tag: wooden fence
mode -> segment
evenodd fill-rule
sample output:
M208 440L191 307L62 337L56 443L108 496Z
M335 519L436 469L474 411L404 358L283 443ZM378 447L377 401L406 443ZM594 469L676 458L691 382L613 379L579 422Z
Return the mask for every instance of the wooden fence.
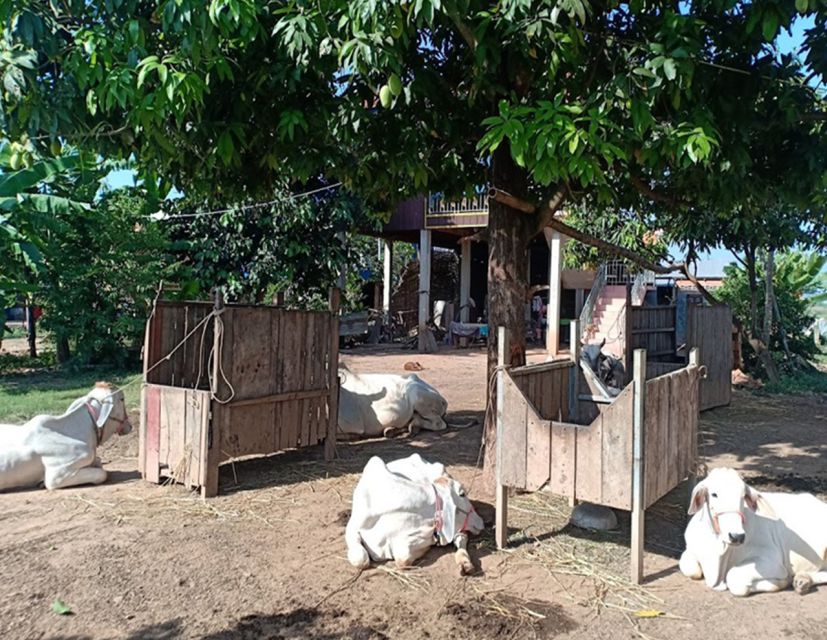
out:
M631 337L627 344L627 353L632 353L637 349L643 349L647 351L647 361L655 361L665 357L674 357L676 353L675 333L676 321L676 306L631 306L631 313L627 315L628 328L627 335ZM627 368L631 371L631 365Z
M733 360L733 335L731 310L725 305L708 306L687 305L687 328L684 354L696 348L700 353L700 363L707 367L707 375L700 384L700 411L730 404L731 398L731 375ZM647 353L647 378L657 377L685 366L686 356L679 356L677 352L676 335L676 306L649 306L645 307L631 307L631 313L627 314L626 335L631 337L626 346L625 361L627 381L631 380L632 364L632 354L635 349L645 349Z
M690 305L687 311L687 349L695 348L700 351L700 362L707 368L707 374L700 386L700 407L702 411L716 407L728 405L731 401L731 379L733 364L732 333L733 329L731 309L725 305L708 306Z
M229 305L215 313L211 303L158 301L148 324L144 359L145 381L143 390L139 465L145 479L156 482L166 475L191 487L200 486L205 497L218 493L218 465L230 459L325 443L325 455L329 459L334 456L337 419L338 386L337 369L338 357L338 291L331 295L331 312L296 311L273 307Z
M554 493L578 500L631 511L637 516L688 477L693 476L696 464L699 404L698 387L702 370L697 361L698 352L692 351L689 366L646 380L646 353L639 350L636 378L611 402L592 403L589 396L579 394L579 368L570 360L499 371L497 395L497 466L498 488L497 543L503 547L505 543L507 504L505 487L534 491L545 485ZM642 523L639 534L633 537L633 555L642 549ZM637 560L632 574L639 580L642 570L642 561ZM640 499L635 499L635 472L640 485ZM636 462L635 446L641 448ZM584 415L589 415L589 423L582 420ZM571 403L572 394L579 400Z

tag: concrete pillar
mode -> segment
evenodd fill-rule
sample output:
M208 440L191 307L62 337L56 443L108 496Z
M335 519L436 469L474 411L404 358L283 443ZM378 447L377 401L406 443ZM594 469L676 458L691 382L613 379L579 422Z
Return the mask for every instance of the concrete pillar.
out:
M383 272L383 285L382 308L385 322L389 322L392 287L392 274L393 252L393 243L389 240L383 241L384 249Z
M430 315L431 258L432 251L431 238L431 231L423 228L420 232L420 255L419 288L418 329L418 347L420 352L433 351L433 339L429 340L430 336L426 325Z
M547 311L547 332L546 337L547 359L553 359L557 357L559 352L559 337L561 314L562 268L562 235L558 232L548 228L544 230L549 247L549 301Z
M460 321L467 324L470 320L470 310L469 303L470 299L471 277L471 242L462 242L461 247L460 282L460 303L461 307L460 316Z

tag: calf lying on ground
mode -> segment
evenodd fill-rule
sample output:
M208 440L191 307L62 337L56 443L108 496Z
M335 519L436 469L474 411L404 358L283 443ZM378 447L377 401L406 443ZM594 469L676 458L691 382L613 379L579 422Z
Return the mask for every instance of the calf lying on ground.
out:
M385 464L381 458L374 456L368 462L354 491L351 515L345 534L349 563L358 568L367 568L372 560L394 560L399 567L409 566L424 555L432 545L442 546L453 543L457 549L455 560L463 574L473 572L473 564L467 551L468 534L479 534L485 526L475 511L461 484L448 475L443 464L425 462L417 453L408 457Z
M102 484L108 476L96 456L96 448L116 433L123 435L131 432L122 391L113 392L107 383L98 383L88 394L74 401L62 416L38 415L23 425L0 425L0 490L33 486L43 482L48 490L86 484Z
M413 435L421 429L439 431L447 428L444 417L447 411L447 402L437 390L414 374L402 376L393 374L356 374L342 367L340 371L340 391L338 411L338 424L340 433L368 437L388 436L405 429Z
M746 484L734 469L720 468L713 470L694 490L689 510L693 516L685 532L686 548L680 559L680 569L683 574L694 579L704 579L707 586L717 590L729 590L734 596L745 596L753 593L779 591L793 585L796 591L803 594L817 584L827 584L827 505L810 494L760 493Z

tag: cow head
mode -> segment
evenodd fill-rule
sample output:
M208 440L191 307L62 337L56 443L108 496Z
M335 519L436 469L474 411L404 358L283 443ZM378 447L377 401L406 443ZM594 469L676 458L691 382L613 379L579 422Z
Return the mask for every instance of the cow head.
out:
M101 430L100 440L101 444L117 433L119 435L125 435L131 432L131 428L125 404L124 394L122 390L113 391L111 385L99 381L85 399L97 410L96 427Z
M597 372L603 346L605 346L605 338L598 344L586 344L582 346L581 353L581 358L585 359L593 371Z
M744 514L746 508L765 516L774 518L775 514L770 506L760 493L745 483L738 473L730 468L717 468L712 470L706 478L696 486L693 492L688 512L691 516L706 507L711 527L718 538L724 545L739 545L745 542L747 536L746 525L747 520Z
M601 353L599 356L598 373L599 378L606 384L611 387L618 389L623 388L625 381L625 368L622 362L618 359L609 355L605 355Z
M481 517L476 512L462 484L447 474L435 480L434 484L450 492L451 511L443 514L444 520L443 526L451 541L455 540L459 535L466 532L476 535L482 532L485 527ZM448 499L444 507L448 508Z

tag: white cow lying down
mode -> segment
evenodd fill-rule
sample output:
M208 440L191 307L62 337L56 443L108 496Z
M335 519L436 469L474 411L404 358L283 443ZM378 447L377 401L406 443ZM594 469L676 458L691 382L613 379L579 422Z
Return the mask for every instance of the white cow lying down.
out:
M745 596L752 593L779 591L793 585L796 591L803 594L817 584L827 584L827 505L810 494L760 493L746 484L735 470L727 468L712 469L705 481L698 484L693 493L689 513L694 515L685 531L686 549L680 559L680 569L683 574L694 579L704 579L707 586L717 590L728 590L735 596Z
M474 509L461 484L448 475L442 463L427 463L417 454L385 464L381 458L374 456L368 462L354 491L351 515L345 533L349 563L358 568L367 568L372 560L394 560L399 567L408 566L423 556L432 545L442 546L452 543L457 547L455 559L463 574L473 572L473 565L467 551L468 534L479 534L484 528L483 521Z
M116 433L123 435L131 432L122 391L113 392L107 383L98 383L88 394L74 401L62 416L37 415L23 425L0 425L0 490L33 486L43 482L48 490L86 484L102 484L108 476L96 456L96 448Z
M443 418L447 411L447 402L437 390L414 374L404 376L393 374L356 374L342 367L339 371L340 383L338 426L341 433L370 437L387 436L394 432L407 428L412 435L422 429L438 431L448 428Z

